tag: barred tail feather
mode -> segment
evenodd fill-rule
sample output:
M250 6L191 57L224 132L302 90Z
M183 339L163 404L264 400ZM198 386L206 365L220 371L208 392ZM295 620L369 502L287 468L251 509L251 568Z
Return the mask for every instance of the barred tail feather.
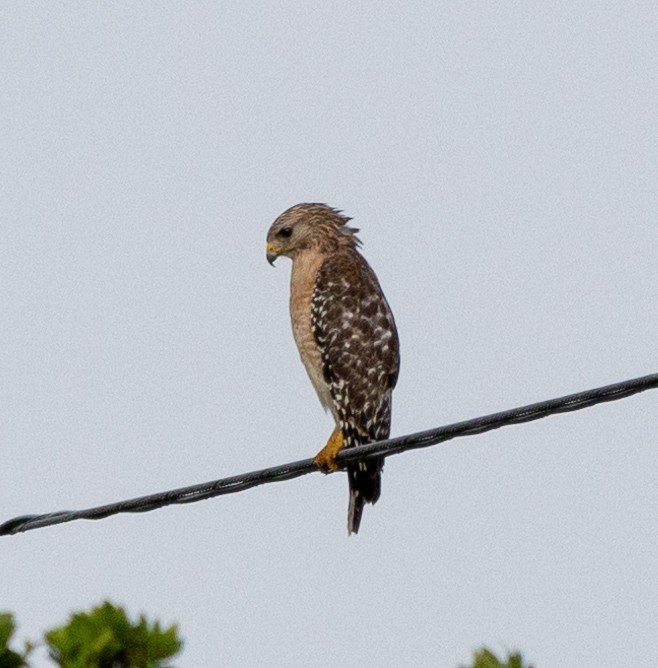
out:
M348 511L348 534L358 533L363 509L366 503L376 503L381 493L381 472L383 468L383 458L379 458L361 461L347 469L349 484L350 497Z

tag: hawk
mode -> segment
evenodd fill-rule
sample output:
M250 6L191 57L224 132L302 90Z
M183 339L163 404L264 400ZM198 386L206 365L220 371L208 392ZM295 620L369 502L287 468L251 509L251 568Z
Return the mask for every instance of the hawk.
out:
M302 203L289 208L274 221L267 234L267 259L272 265L280 254L292 259L290 307L293 334L302 361L322 405L333 417L336 426L326 445L315 457L316 464L325 471L338 469L335 457L341 449L386 439L390 433L392 392L397 382L399 367L399 343L394 318L375 274L358 249L361 243L356 234L358 230L347 225L350 219L340 211L321 203ZM370 458L348 465L347 470L349 484L348 533L358 533L364 503L375 503L380 495L383 458Z

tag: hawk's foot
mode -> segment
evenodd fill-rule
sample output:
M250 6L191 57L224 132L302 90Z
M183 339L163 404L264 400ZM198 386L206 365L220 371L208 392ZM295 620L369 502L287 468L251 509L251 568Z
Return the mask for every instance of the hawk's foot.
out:
M314 461L320 469L326 472L338 470L338 465L335 460L337 455L344 446L344 441L342 431L337 427L332 433L325 447L315 456Z

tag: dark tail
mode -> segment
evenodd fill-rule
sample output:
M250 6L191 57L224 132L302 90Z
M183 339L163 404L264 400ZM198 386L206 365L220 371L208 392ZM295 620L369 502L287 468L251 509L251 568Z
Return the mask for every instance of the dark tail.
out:
M357 463L347 468L350 495L347 526L349 534L358 533L362 514L365 503L376 503L380 496L381 490L381 474L384 462L384 458L371 458Z

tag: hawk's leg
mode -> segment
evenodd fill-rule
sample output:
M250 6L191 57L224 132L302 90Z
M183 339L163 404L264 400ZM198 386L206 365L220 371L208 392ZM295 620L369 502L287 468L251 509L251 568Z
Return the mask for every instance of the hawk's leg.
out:
M327 471L334 471L338 470L338 466L335 460L337 455L344 446L344 440L342 432L338 426L337 426L332 433L325 447L315 456L314 460L320 469Z

